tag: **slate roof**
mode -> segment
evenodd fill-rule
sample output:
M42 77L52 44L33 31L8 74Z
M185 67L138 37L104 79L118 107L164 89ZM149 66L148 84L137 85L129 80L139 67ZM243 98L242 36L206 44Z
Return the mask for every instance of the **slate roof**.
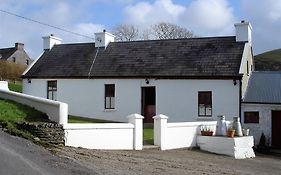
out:
M281 72L267 71L255 71L257 72L252 72L252 74L249 80L248 86L247 89L243 102L248 103L262 103L267 104L267 103L271 104L275 104L277 103L281 104Z
M93 43L67 44L55 45L50 51L46 51L34 65L23 77L26 78L88 78L91 65L94 62L90 75L91 78L118 78L141 77L184 78L207 77L235 77L239 76L239 69L245 42L236 42L234 37L208 37L206 38L174 39L168 40L154 40L142 41L120 42L113 42L108 45L106 49L100 48L95 60L97 49Z
M7 60L16 50L13 46L12 48L6 48L0 49L0 60L3 59L3 60Z

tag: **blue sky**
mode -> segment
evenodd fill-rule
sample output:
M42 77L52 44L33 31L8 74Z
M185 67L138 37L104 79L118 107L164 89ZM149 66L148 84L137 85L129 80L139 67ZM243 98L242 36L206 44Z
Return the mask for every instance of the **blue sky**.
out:
M253 42L254 54L256 54L274 49L281 48L281 37L279 37L281 29L281 0L180 0L78 0L0 0L0 9L5 10L30 18L86 35L93 36L95 32L99 32L106 28L109 31L118 24L124 23L133 24L144 30L153 24L159 22L170 22L187 28L192 31L198 36L213 36L234 35L234 29L233 24L243 19L251 22L253 29ZM42 52L42 36L53 34L63 39L63 43L88 42L92 42L89 39L77 36L31 22L0 12L0 48L13 46L15 42L22 42L33 60Z

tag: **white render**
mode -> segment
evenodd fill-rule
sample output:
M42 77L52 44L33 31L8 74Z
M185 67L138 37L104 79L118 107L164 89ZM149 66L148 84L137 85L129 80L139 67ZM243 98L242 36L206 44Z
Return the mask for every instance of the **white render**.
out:
M253 136L248 136L229 138L229 137L209 136L198 136L197 139L197 143L201 150L204 150L209 152L231 156L237 159L254 158L255 154L252 148L254 144Z
M47 114L50 120L54 121L60 124L64 124L67 122L68 114L68 105L65 103L60 102L38 97L33 96L15 92L11 91L3 90L0 89L0 98L7 99L26 105L34 108L37 110Z
M156 114L163 114L170 116L169 120L173 122L185 121L216 120L218 115L225 115L227 120L232 120L234 116L239 116L239 80L235 86L232 80L185 80L149 79L149 84L146 84L145 79L57 79L57 100L67 103L69 106L69 114L72 115L107 120L125 122L128 120L124 117L134 113L141 114L141 87L155 86L156 90ZM47 96L47 80L55 80L53 79L29 79L30 83L29 84L28 79L23 79L23 93L46 98ZM212 91L212 117L198 117L198 91ZM104 84L115 84L115 109L111 110L104 110Z
M54 36L52 35L48 36L41 37L43 38L43 50L50 50L53 46L57 44L61 44L62 43L62 39Z
M0 81L0 90L4 90L9 91L8 84L8 82L6 81Z
M112 34L104 31L104 32L95 33L95 47L107 47L107 46L110 42L114 42L115 40L115 36Z
M143 117L138 114L132 114L127 117L130 123L106 123L100 124L102 123L94 124L64 124L65 138L65 146L81 147L91 149L97 149L120 150L142 150L143 146L143 132L142 121Z
M183 122L171 123L167 123L167 121L169 117L161 114L160 114L154 117L154 144L161 147L160 148L161 150L165 150L183 148L196 147L197 145L197 141L196 139L199 134L200 136L200 127L204 125L211 129L215 134L215 131L217 122L215 121L211 121L189 122Z
M242 21L239 23L234 24L235 27L236 39L237 42L243 41L247 41L251 46L252 44L252 27L250 23L248 22Z
M262 132L263 132L267 140L266 140L271 146L272 128L272 110L281 110L281 105L271 104L256 104L242 103L241 111L242 109L241 119L242 127L250 129L250 135L253 135L255 141L255 145L258 145ZM244 123L244 112L259 112L259 123Z

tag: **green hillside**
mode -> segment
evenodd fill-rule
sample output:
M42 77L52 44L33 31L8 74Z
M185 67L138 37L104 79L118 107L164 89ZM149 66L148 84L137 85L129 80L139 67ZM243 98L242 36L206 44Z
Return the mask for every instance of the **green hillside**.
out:
M255 70L262 71L281 71L281 49L277 49L275 50L274 50L257 55L254 57L255 61Z

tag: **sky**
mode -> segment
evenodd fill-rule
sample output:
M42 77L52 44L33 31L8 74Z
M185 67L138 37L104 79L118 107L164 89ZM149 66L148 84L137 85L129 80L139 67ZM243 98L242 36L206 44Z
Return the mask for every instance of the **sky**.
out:
M108 32L118 24L132 24L141 29L145 28L159 22L169 22L186 28L191 31L197 36L201 37L210 36L228 36L235 35L234 24L242 20L249 21L253 28L253 45L254 55L275 49L281 48L281 39L280 35L281 29L281 0L179 0L78 0L0 0L0 10L4 10L13 13L74 32L93 37L95 32L100 32L105 28ZM24 20L20 18L0 12L0 48L13 47L15 42L20 42L25 44L25 49L32 59L36 59L43 50L43 43L42 36L46 36L52 34L63 39L63 43L89 42L93 42L92 39L79 36L39 24Z

